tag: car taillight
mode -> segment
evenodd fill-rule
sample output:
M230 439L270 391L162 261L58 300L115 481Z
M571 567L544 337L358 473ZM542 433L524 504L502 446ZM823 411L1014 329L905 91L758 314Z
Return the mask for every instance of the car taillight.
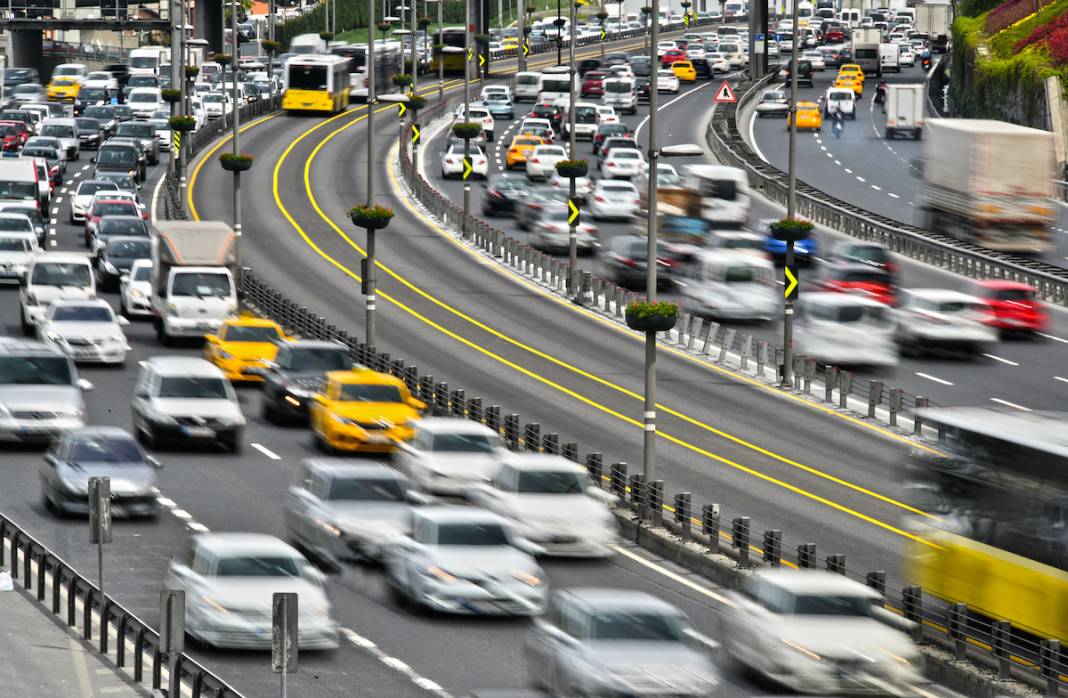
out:
M601 195L595 195L594 200L598 202L605 203L606 199Z
M499 199L503 199L505 198L501 192L495 190L491 190L490 189L489 194L492 198Z
M540 158L539 158L536 157L531 159L531 162L535 164L540 164Z
M612 162L607 162L606 164L608 168L616 167L616 163Z

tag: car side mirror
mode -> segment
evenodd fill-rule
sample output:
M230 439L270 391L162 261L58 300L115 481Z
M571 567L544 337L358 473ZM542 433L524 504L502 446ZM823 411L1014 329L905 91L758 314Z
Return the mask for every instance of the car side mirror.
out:
M91 158L90 161L91 164L95 164L97 160L95 156Z
M146 455L145 460L150 466L158 470L163 468L163 464L155 457L150 455Z
M92 382L88 380L80 377L77 381L77 385L81 390L86 391L90 391L94 389L94 386Z
M120 315L117 319L117 323L121 326L126 326L130 325L129 319L124 316Z

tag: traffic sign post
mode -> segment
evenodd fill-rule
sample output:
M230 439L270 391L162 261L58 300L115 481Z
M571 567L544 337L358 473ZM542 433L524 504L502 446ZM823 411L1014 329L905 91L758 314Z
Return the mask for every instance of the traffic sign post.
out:
M272 671L281 674L281 697L287 698L287 673L296 673L298 665L298 594L291 592L275 592L272 597Z
M467 181L472 173L473 169L471 159L465 155L463 159L463 168L462 177L465 182Z
M103 616L104 600L103 545L112 541L111 498L110 477L91 477L88 482L90 542L97 544L98 560L98 588L100 596L101 615ZM102 634L102 643L106 641Z
M736 103L737 99L728 81L724 80L716 93L714 100L717 103Z
M168 669L168 696L180 696L180 677L178 669L178 657L184 650L185 624L185 592L180 590L161 590L160 595L160 621L159 636L160 640L159 653L166 656Z
M799 296L799 272L798 265L793 261L794 253L794 242L788 242L787 255L793 263L787 265L784 269L785 278L784 297L787 302L796 302Z
M578 225L580 218L580 209L576 203L575 199L569 198L568 203L569 214L568 219L568 224L573 227Z

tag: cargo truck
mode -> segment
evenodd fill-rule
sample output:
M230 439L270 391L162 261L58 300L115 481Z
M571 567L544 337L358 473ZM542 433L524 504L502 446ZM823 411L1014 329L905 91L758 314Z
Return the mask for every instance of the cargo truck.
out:
M161 344L168 345L178 338L197 338L216 332L223 320L236 314L238 301L236 283L236 236L229 226L221 222L159 221L152 234L152 290L151 307L155 329Z
M948 46L951 22L951 10L948 0L933 0L916 4L915 31L928 35L932 50L939 53L944 53L948 50Z
M885 137L890 140L900 135L908 135L917 140L921 138L924 119L925 92L923 84L889 84L887 88L886 103L885 107L886 115Z
M853 62L860 66L866 75L881 75L880 56L881 32L875 28L856 28L852 32Z
M962 119L931 119L926 122L924 173L925 183L919 197L924 227L994 250L1026 254L1041 254L1051 249L1053 245L1051 226L1057 214L1052 199L1055 174L1054 135L1049 132L994 120Z

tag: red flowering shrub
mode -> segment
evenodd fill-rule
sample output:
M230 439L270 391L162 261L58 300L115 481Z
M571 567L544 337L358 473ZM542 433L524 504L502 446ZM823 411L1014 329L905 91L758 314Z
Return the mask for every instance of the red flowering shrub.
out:
M1065 24L1049 35L1046 42L1049 48L1052 60L1055 65L1068 65L1068 23L1063 23Z
M1016 43L1015 50L1018 51L1027 46L1040 43L1045 43L1050 36L1059 29L1068 27L1068 14L1064 14L1050 22L1037 27L1025 38Z
M1022 19L1036 12L1054 0L1011 0L1002 4L993 10L987 15L984 26L984 30L988 35L992 35Z

